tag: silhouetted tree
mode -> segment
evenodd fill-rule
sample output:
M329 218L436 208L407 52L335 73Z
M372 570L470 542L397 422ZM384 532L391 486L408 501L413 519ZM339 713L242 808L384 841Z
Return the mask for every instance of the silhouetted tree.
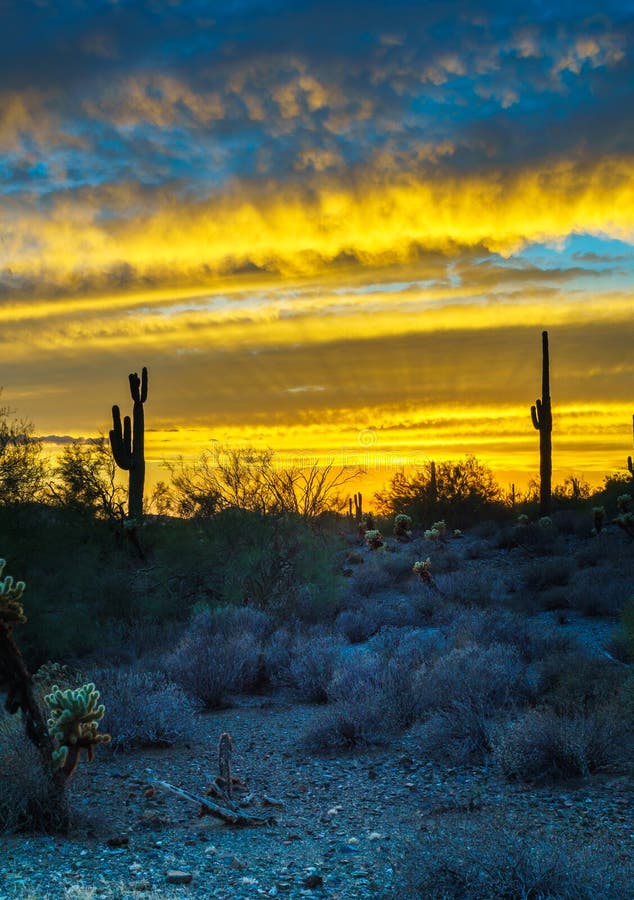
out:
M385 515L408 514L419 525L430 524L433 520L445 518L451 526L464 527L476 521L484 515L491 515L502 508L502 493L491 470L471 455L462 460L428 463L410 477L398 472L391 481L388 489L375 495L379 513Z
M43 459L41 442L34 435L34 426L27 420L14 418L14 411L8 407L0 407L0 505L11 506L26 503L41 499L46 477L46 465Z

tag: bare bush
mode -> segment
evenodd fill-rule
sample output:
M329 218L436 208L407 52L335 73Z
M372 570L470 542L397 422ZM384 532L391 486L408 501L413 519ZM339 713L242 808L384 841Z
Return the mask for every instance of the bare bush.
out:
M334 640L332 635L322 635L310 637L299 636L294 643L292 657L288 671L288 683L302 700L315 703L325 703L328 699L328 689L341 654L341 645Z
M386 569L383 564L384 554L379 552L367 558L363 566L356 569L350 580L350 592L366 598L384 591L392 585L393 577Z
M562 715L547 709L529 710L502 729L494 740L494 753L506 778L527 781L548 777L562 779L583 776L621 764L628 758L626 736L615 708L608 706L588 714Z
M50 786L47 773L44 772L39 754L33 744L26 737L20 715L10 715L0 706L0 783L2 787L0 794L0 833L29 827L31 821L38 822L38 807L44 807L50 795Z
M496 724L491 712L481 704L458 702L449 709L432 712L425 721L416 727L415 731L417 751L424 759L446 765L460 765L479 761L490 752Z
M479 817L441 830L434 835L427 836L424 842L417 841L407 849L398 896L434 900L490 900L494 898L517 898L537 900L592 900L598 896L615 897L620 896L618 886L612 892L608 886L611 879L607 864L597 862L596 854L581 854L577 849L541 839L532 834L526 837L510 834L505 822L482 822Z
M307 751L317 753L338 750L347 750L384 742L386 733L381 708L371 702L372 698L368 698L368 704L353 702L340 702L328 707L319 713L308 727L302 739L302 745Z
M201 701L206 708L219 708L227 704L229 694L255 690L262 682L261 644L250 634L235 635L213 634L209 635L188 633L180 642L175 652L164 659L165 667L170 677L191 696Z
M569 583L574 570L574 562L567 557L554 557L550 559L534 561L524 566L522 574L525 587L530 592L537 593L551 587L565 586Z
M617 573L609 566L599 566L593 570L586 570L578 573L573 584L569 587L568 600L570 607L589 617L610 617L618 615L623 609L625 603L633 588L632 579Z
M474 607L488 607L491 603L494 580L490 572L472 569L468 571L462 570L439 574L436 580L438 587L449 601L462 606ZM435 563L432 559L432 571L435 571Z
M626 670L604 657L590 656L577 646L573 645L564 653L546 655L536 664L537 690L542 701L559 713L577 713L597 708L617 698L626 678Z
M450 711L458 706L468 705L482 709L492 714L501 709L509 708L528 699L532 693L526 670L516 650L512 647L500 644L493 644L487 647L472 645L456 648L421 670L418 681L422 709L438 709Z
M101 698L106 708L103 724L112 737L109 747L116 751L125 751L140 747L159 746L165 747L191 738L196 729L195 715L198 705L162 672L117 668L102 668L90 674L100 688Z

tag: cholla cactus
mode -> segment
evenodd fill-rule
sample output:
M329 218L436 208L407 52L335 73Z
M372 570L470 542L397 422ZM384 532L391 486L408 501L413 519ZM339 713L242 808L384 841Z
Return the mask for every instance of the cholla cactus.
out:
M593 521L594 525L593 530L593 534L597 535L601 533L605 522L605 516L606 514L605 507L601 506L599 507L593 507L592 509Z
M631 537L634 538L634 514L630 508L632 501L632 497L629 493L625 493L617 498L617 507L619 514L614 521L620 527Z
M527 515L525 514L520 514L517 519L517 524L520 526L527 526L529 523L529 519Z
M458 529L454 529L453 532L453 537L457 539L462 537L464 535L463 534L462 530Z
M431 560L428 556L427 560L415 562L411 571L423 581L427 583L434 583L431 574Z
M378 549L383 546L383 537L380 531L376 529L372 529L365 532L365 540L370 550L374 550Z
M54 766L63 770L67 777L73 773L79 761L81 751L86 749L89 762L94 758L94 748L97 744L110 741L111 737L107 734L98 734L99 723L105 712L105 707L97 702L100 695L92 682L77 689L61 690L57 685L53 686L50 694L44 698L51 708L51 715L48 721L49 731L56 745L53 755Z
M22 581L14 582L12 577L7 575L2 580L2 576L6 562L4 559L0 559L0 621L9 628L16 624L23 624L27 621L21 601L25 588L25 583Z
M394 535L399 541L404 542L411 540L412 532L411 530L412 526L412 521L411 517L405 514L399 514L395 516L394 529Z
M549 529L553 527L552 519L548 516L542 516L538 521L538 526L544 529Z
M440 520L432 525L431 528L425 531L424 535L426 539L436 542L440 542L446 538L448 529L444 520Z

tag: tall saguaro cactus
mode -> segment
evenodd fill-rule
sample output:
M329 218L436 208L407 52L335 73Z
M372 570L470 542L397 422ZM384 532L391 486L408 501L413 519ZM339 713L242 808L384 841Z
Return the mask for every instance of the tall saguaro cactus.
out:
M148 381L147 368L143 367L141 379L136 372L129 375L130 390L133 403L132 423L129 416L125 417L122 424L119 406L114 405L112 409L113 428L109 433L111 448L116 463L120 468L129 472L128 505L128 516L134 520L140 518L143 512L143 498L145 474L144 439L144 404L147 398Z
M552 477L552 412L550 392L550 378L548 332L543 330L542 335L542 395L531 408L531 417L534 428L539 431L540 437L540 511L543 516L550 512Z
M627 462L628 470L634 479L634 464L632 456L628 456ZM632 421L633 441L634 439L634 414L632 417Z

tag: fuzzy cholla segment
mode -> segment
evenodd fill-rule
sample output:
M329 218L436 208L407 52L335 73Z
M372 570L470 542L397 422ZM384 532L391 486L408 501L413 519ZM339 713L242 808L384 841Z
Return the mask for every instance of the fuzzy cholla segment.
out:
M53 753L53 759L56 766L62 768L66 765L71 749L75 757L80 749L87 749L89 761L93 758L94 748L96 744L110 741L111 737L107 734L98 734L99 722L104 717L105 707L98 703L100 695L92 682L79 688L62 690L56 685L52 685L51 693L44 698L51 708L51 715L48 721L49 731L58 746Z
M0 559L0 621L9 626L16 624L22 624L27 622L21 601L25 588L25 583L22 581L14 582L12 577L7 575L4 579L1 578L6 562L4 559Z

